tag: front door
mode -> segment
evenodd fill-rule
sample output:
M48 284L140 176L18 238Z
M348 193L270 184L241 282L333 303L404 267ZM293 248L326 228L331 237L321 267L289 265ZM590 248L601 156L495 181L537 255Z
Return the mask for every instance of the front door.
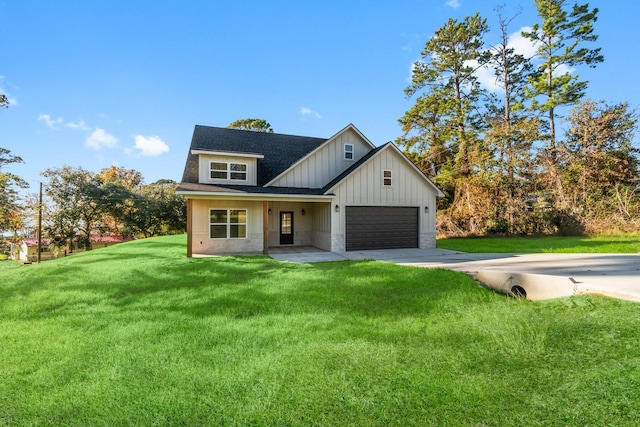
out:
M289 245L294 243L293 232L294 234L293 212L287 211L280 212L280 245Z

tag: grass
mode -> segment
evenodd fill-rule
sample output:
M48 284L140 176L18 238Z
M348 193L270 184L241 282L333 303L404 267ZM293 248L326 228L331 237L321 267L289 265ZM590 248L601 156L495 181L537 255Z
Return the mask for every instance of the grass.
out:
M371 261L351 261L315 264L280 263L263 256L186 259L183 235L127 243L25 267L13 262L0 263L0 425L241 425L398 426L425 425L478 426L531 425L637 425L640 413L640 348L637 344L640 316L637 303L599 297L583 296L539 302L510 299L483 289L465 275L443 270L426 270Z
M438 239L437 248L476 253L640 253L640 234L629 234L627 235L578 237L550 236L528 237L477 237Z

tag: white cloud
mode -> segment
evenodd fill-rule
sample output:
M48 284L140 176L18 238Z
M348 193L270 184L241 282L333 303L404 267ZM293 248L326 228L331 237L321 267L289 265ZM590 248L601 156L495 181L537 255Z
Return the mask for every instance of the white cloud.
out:
M63 123L63 121L62 117L53 118L48 114L40 114L37 119L39 121L43 121L49 128L53 129L57 128L57 126Z
M86 138L85 142L85 146L95 150L99 150L105 148L112 148L117 145L118 139L112 135L105 132L104 129L97 128Z
M497 92L500 88L497 83L495 74L493 70L486 66L479 67L478 61L468 61L464 64L475 68L475 74L481 86L491 92Z
M317 112L305 107L301 107L300 112L301 115L304 116L310 115L314 116L319 119L321 119L321 115Z
M539 44L528 39L522 36L521 32L531 32L533 28L524 26L518 31L509 36L508 45L509 48L513 48L516 54L520 54L527 58L532 58L536 55ZM565 64L561 64L554 70L553 75L557 76L574 73L575 69Z
M508 38L507 48L513 48L516 54L520 54L527 58L532 58L536 54L537 46L533 41L522 36L521 32L531 32L533 28L529 27L523 27L518 31L512 34Z
M92 129L82 120L78 121L80 122L68 122L66 123L66 127L76 130L90 131Z
M458 0L447 0L446 3L447 6L450 7L455 8L459 8L461 5L460 1Z
M138 135L134 137L135 143L134 149L138 150L138 154L143 156L152 157L158 156L169 151L169 147L160 137L156 136L151 136L147 137L142 135ZM133 153L133 150L129 149L124 150L129 154Z

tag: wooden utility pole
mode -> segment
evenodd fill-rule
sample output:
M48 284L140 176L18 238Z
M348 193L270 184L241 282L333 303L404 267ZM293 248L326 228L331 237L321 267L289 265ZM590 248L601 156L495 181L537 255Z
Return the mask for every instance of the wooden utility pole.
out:
M37 262L40 263L41 261L41 255L42 233L42 214L43 192L43 185L41 181L40 183L39 201L38 208L38 239L37 252L38 250L37 258Z

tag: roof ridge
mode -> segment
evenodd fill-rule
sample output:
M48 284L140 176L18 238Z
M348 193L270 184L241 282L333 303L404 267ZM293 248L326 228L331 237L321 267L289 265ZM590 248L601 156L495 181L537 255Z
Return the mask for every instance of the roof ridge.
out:
M231 131L246 132L251 133L268 135L277 136L283 136L304 138L319 139L330 139L325 137L316 137L304 135L300 135L287 133L273 132L265 132L246 129L241 129L225 127L215 126L203 125L195 124L196 127L216 129L226 130Z

